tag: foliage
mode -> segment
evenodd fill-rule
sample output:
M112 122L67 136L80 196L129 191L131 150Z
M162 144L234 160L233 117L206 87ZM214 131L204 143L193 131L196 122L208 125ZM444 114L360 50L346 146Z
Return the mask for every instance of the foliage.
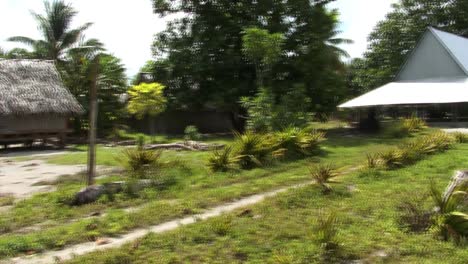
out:
M197 127L192 125L188 126L184 129L184 135L185 133L184 139L187 140L193 140L195 141L200 140L202 136L201 135L199 132Z
M268 145L268 139L264 135L248 132L244 134L235 133L235 139L234 146L236 155L240 166L244 169L251 169L255 167L259 167L263 165L266 160L271 152L271 149Z
M413 133L418 132L428 127L425 121L420 118L419 118L416 116L411 116L413 117L403 119L403 123L402 125L409 133Z
M130 113L135 115L140 119L144 117L145 115L154 116L164 111L166 107L166 99L163 92L165 88L162 84L156 83L142 83L135 86L128 90L129 97L130 96L127 108Z
M367 153L366 155L366 159L365 168L368 169L374 169L380 166L379 154L373 154Z
M91 84L90 74L91 75L93 61L98 54L99 60L97 83L98 115L97 125L98 132L101 136L112 132L121 123L125 117L125 108L124 104L119 97L126 92L127 88L125 69L121 60L110 54L104 53L102 45L99 49L91 49L85 50L81 49L68 52L66 60L61 67L62 78L66 86L85 109L85 114L80 118L76 118L74 123L76 132L87 130L88 126L89 106L89 91ZM88 45L88 42L92 42L95 47L101 45L95 40L89 40L81 45Z
M282 96L281 100L277 103L272 92L268 89L260 89L256 96L251 98L247 97L241 98L241 104L247 111L248 118L247 121L247 130L257 132L265 132L282 130L289 127L305 127L311 119L312 114L308 112L306 106L310 104L310 100L306 97L304 86L300 85L294 85L286 94Z
M267 30L253 27L245 29L245 35L242 37L243 49L244 54L255 64L256 72L256 76L259 88L263 86L265 74L270 72L271 68L280 58L282 51L282 47L284 40L284 36L279 33L270 34Z
M319 245L324 251L323 258L324 256L324 262L329 262L338 249L339 245L339 240L338 242L337 236L339 233L339 228L340 222L335 212L332 212L325 216L322 211L317 218L316 222L315 227L316 238Z
M67 51L74 48L77 48L77 44L84 33L92 24L90 23L86 23L74 29L71 28L73 18L75 17L77 13L70 4L68 4L61 0L55 0L51 2L44 1L45 15L39 14L33 12L32 14L36 21L41 34L43 38L42 40L36 40L28 37L18 36L9 38L9 41L19 42L27 45L33 48L33 53L35 58L49 59L57 61L63 60Z
M423 34L426 30L428 26L435 26L440 29L464 36L468 36L468 20L467 18L468 2L458 0L454 1L438 0L427 1L425 0L400 0L398 3L393 5L393 10L375 28L369 37L369 47L362 60L358 60L354 61L351 71L355 71L348 80L348 85L357 92L361 93L380 86L393 80L409 54Z
M320 165L315 165L311 168L310 173L315 182L322 188L323 193L328 193L332 191L332 188L330 184L332 178L336 177L337 175L336 170L332 165L328 164L318 164Z
M219 171L224 172L234 169L239 161L238 158L233 155L233 150L232 146L228 146L220 150L214 150L212 154L208 159L208 167L209 167L211 171L215 172Z
M459 190L455 188L451 189L448 189L446 193L442 193L432 181L430 189L432 198L437 208L437 213L434 219L434 223L431 229L435 234L445 240L451 239L456 243L464 243L468 238L468 214L464 213L460 211L468 196L467 190L465 189Z
M340 59L343 52L336 46L349 42L337 37L338 13L329 9L326 4L333 1L244 1L235 4L230 0L212 1L208 2L196 0L185 1L153 0L155 14L165 17L181 12L184 16L171 20L165 30L156 35L153 46L154 56L161 61L153 70L157 81L167 86L168 108L200 109L208 106L227 110L240 115L239 102L241 97L249 97L255 95L257 91L255 68L244 51L243 39L247 30L266 36L265 31L284 36L282 46L288 56L281 56L270 70L272 92L278 97L286 93L287 85L293 82L303 84L306 92L306 98L312 102L307 105L307 112L328 112L334 110L344 91L344 66ZM269 47L271 43L260 41Z
M321 132L313 130L314 131L309 131L305 129L300 129L295 127L291 127L283 131L273 134L273 147L276 151L280 150L284 150L286 157L291 158L295 158L299 157L308 156L318 149L320 143L325 140L325 134Z
M160 173L161 165L160 161L162 153L162 151L148 150L139 147L137 148L133 148L125 149L122 153L124 166L130 174L130 176L137 178L147 178L150 176Z
M435 132L431 134L419 137L411 141L402 144L396 148L381 152L368 157L368 166L370 161L372 167L381 166L388 169L409 165L420 160L429 155L445 151L452 147L455 140L452 136L444 132Z
M453 137L454 137L456 142L459 143L467 143L468 141L468 134L461 132L455 132L454 134L453 132Z

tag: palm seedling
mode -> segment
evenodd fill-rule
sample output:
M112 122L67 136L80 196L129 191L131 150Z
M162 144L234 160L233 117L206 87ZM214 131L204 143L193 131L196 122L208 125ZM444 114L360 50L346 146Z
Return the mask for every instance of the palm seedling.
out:
M430 189L432 197L436 207L436 214L434 218L434 223L431 229L440 237L444 240L448 240L451 239L457 243L465 242L468 237L468 215L462 209L466 209L466 200L468 196L467 187L467 176L463 173L459 173L447 188L443 194L432 181Z
M323 193L327 194L328 193L332 191L332 188L330 184L332 179L333 178L337 176L337 175L336 171L334 167L328 164L322 165L324 164L320 164L318 165L313 167L310 172L312 177L315 181L317 185L319 185L322 189Z

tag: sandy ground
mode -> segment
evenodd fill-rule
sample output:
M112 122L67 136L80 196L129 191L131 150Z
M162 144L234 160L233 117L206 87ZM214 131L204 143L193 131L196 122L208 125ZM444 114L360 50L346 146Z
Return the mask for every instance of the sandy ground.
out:
M35 193L49 191L54 188L49 185L41 185L37 183L43 182L52 181L63 175L73 175L85 171L86 167L85 165L57 165L49 164L42 160L14 161L7 158L0 158L0 194L11 194L18 198L22 198L30 196Z

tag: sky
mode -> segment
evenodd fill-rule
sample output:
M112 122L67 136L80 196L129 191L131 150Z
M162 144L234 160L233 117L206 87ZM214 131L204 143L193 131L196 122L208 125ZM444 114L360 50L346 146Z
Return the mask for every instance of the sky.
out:
M147 60L152 59L151 46L154 34L164 30L166 24L165 20L152 13L152 0L67 0L79 12L74 21L75 26L90 22L94 23L92 27L86 31L86 38L96 38L103 42L109 52L122 59L129 77L134 76ZM338 0L330 5L330 8L335 8L339 10L341 23L339 28L343 32L340 36L353 40L354 44L342 46L352 57L361 57L367 46L367 36L378 22L391 10L391 4L398 0ZM7 50L20 46L20 44L5 41L12 36L26 36L34 38L40 38L36 24L29 11L33 11L40 14L43 10L43 0L0 0L0 23L2 27L0 31L0 47Z

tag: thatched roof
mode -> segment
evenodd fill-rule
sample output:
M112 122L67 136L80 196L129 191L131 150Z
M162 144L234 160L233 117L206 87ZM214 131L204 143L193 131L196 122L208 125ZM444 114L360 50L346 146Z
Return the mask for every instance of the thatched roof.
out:
M64 85L53 61L35 60L18 60L20 59L8 60L0 59L0 115L26 115L49 114L65 115L78 114L82 113L82 108L76 99Z

